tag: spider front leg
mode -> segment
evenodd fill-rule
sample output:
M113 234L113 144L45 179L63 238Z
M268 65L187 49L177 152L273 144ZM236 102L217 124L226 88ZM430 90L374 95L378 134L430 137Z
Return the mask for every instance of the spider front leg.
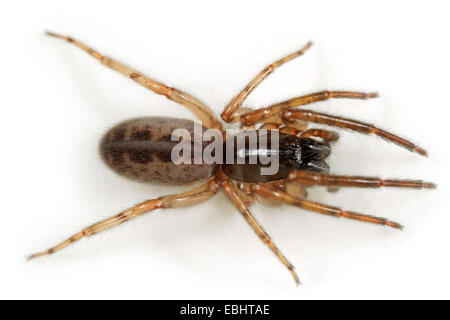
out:
M128 77L147 88L158 94L164 95L169 99L182 105L188 109L200 119L205 127L210 128L216 128L221 129L221 125L214 114L209 108L196 98L186 93L174 88L169 87L165 85L147 77L139 72L125 65L118 61L103 55L84 44L70 37L57 34L48 31L46 35L65 40L70 43L85 51L106 66Z
M49 249L42 252L33 254L28 257L28 260L42 256L49 255L66 247L70 244L79 240L85 237L91 236L105 230L112 228L138 216L142 215L156 209L177 208L190 206L205 201L213 196L218 190L218 180L214 178L202 185L190 191L176 195L165 196L155 199L143 202L116 215L94 224L86 228L64 241Z
M255 123L260 122L264 119L275 115L286 109L304 105L319 101L327 100L333 98L365 99L374 98L379 95L376 93L369 93L346 91L322 91L295 98L267 107L258 109L246 113L240 116L240 120L244 126L248 126Z
M279 250L272 241L270 237L258 222L248 209L243 200L241 199L236 191L236 189L233 185L229 180L225 180L221 186L224 192L227 196L233 203L254 231L266 245L270 246L269 247L278 258L288 269L291 273L297 285L299 285L300 281L296 272L293 266L287 259Z
M283 114L283 118L289 121L297 119L309 122L313 122L351 130L366 134L374 134L382 138L395 143L411 151L416 152L424 156L427 156L426 151L407 140L388 132L378 128L373 125L346 118L315 112L311 110L295 109L286 109Z
M298 136L302 138L309 138L314 137L321 138L325 143L334 142L340 138L338 133L322 129L317 129L315 128L306 130L308 126L307 122L298 120L288 121L282 118L282 114L280 113L269 118L263 119L259 122L252 125L253 127L257 124L261 123L263 125L258 129L263 130L278 130L282 133Z
M396 222L394 222L384 218L366 215L358 213L347 211L334 207L302 199L297 198L279 189L271 187L270 185L259 184L255 184L251 186L253 192L269 199L283 203L299 207L303 209L323 214L325 214L337 217L342 217L356 220L370 223L388 226L399 229L403 229L403 226Z
M229 122L236 122L240 120L240 114L235 114L238 110L248 95L270 74L278 67L286 62L291 60L301 55L308 49L311 47L312 43L308 42L302 49L286 56L282 59L278 60L264 68L257 76L250 81L247 85L226 107L221 116L224 121Z
M326 130L320 129L308 129L300 134L300 137L303 138L317 137L322 139L323 141L328 143L337 141L339 138L339 134L337 133Z

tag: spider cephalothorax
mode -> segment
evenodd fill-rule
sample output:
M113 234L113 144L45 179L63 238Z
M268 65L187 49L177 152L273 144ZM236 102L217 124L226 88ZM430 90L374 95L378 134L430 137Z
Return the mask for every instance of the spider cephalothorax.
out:
M223 170L227 176L236 181L249 182L271 182L282 179L286 179L292 170L307 170L328 173L328 166L325 161L331 150L329 143L316 141L310 138L302 138L294 135L282 133L276 131L277 135L276 143L273 143L272 132L269 130L256 130L253 146L249 141L252 136L245 131L237 134L227 139L233 139L241 135L245 134L245 144L239 147L237 143L233 143L233 148L223 148L226 150L224 159L229 152L233 154L233 161L228 165L224 160ZM255 157L255 161L251 162L251 156L263 154L273 158L277 157L278 170L270 174L262 174L260 169L270 167L273 163L263 163L260 158ZM264 146L260 145L260 140L264 140ZM243 159L239 159L241 154Z

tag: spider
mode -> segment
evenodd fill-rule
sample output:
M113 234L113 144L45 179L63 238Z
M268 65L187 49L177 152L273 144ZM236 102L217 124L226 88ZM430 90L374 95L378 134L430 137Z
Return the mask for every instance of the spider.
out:
M352 219L399 229L404 228L398 223L384 218L366 215L307 200L306 188L315 185L325 186L329 188L350 187L378 188L383 187L420 188L434 188L435 184L418 180L385 180L375 177L331 175L325 160L331 151L330 144L340 139L338 133L316 128L307 129L308 123L316 123L378 136L423 156L427 155L425 150L398 136L366 123L295 107L334 98L367 99L377 97L377 93L369 93L346 91L321 91L298 97L263 108L254 110L241 107L246 98L266 77L283 64L305 53L312 46L310 41L300 50L290 54L268 65L250 81L247 85L225 108L220 118L227 123L240 123L240 131L255 130L279 133L279 170L272 175L261 175L258 170L264 166L260 163L252 164L239 164L197 163L174 165L169 156L175 142L171 141L170 134L176 128L183 128L192 133L194 121L189 120L159 117L143 117L122 122L111 129L104 135L100 144L100 153L106 164L118 173L133 179L146 182L162 182L172 184L187 184L206 179L202 185L184 193L164 196L142 202L118 214L89 226L48 250L30 255L28 259L52 254L81 239L111 228L156 209L181 208L204 202L222 190L262 241L267 245L290 272L297 285L301 283L294 267L280 251L249 210L256 198L265 204L272 203L285 204L322 214ZM70 37L48 32L49 36L65 40L85 51L106 66L121 73L147 88L189 109L202 123L203 127L220 130L227 139L221 122L206 105L191 95L158 82L127 66L94 50L82 43ZM248 155L252 147L245 147ZM261 151L259 145L253 151Z

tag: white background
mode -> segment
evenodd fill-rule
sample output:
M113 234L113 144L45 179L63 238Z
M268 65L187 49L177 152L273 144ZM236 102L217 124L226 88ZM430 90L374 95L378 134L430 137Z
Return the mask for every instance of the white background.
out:
M199 1L91 2L32 1L3 3L0 11L1 75L2 199L0 245L0 298L275 298L298 299L327 298L449 298L450 281L448 189L449 71L448 9L443 1L409 2L315 1L269 2ZM121 178L105 167L97 153L97 143L106 129L124 119L147 115L166 115L194 119L189 112L112 71L68 43L44 36L44 29L70 35L156 79L197 96L219 114L232 97L265 65L313 40L315 44L306 55L284 65L263 82L245 102L245 106L256 108L321 89L379 91L380 98L369 101L336 100L317 103L307 108L370 122L412 140L430 152L427 159L375 137L341 131L341 140L334 146L330 162L333 173L425 179L439 184L438 190L361 190L349 188L332 195L320 187L310 189L310 199L360 212L387 217L406 225L404 232L352 221L323 216L291 207L267 208L257 203L251 210L297 270L304 285L296 288L289 273L261 242L223 194L192 208L155 212L78 243L54 255L25 263L25 256L55 244L88 225L146 199L187 189L142 184Z

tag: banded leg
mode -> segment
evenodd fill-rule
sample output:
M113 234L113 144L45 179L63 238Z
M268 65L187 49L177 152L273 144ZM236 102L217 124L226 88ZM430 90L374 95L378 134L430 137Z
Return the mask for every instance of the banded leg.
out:
M243 216L249 225L253 228L254 232L258 235L263 242L269 246L269 247L283 264L286 266L291 273L297 285L300 284L299 278L298 277L293 266L287 259L279 250L271 240L270 236L266 232L261 226L248 209L242 199L238 195L235 188L229 180L223 182L221 186L224 192L227 196L233 203L239 211Z
M86 52L106 66L128 77L147 88L158 94L164 95L169 99L178 103L186 107L200 119L205 127L210 128L222 128L220 123L210 109L199 100L188 94L160 83L147 77L135 70L113 59L103 55L82 43L70 37L48 32L47 35L68 41Z
M416 152L424 156L427 156L426 151L407 140L388 132L378 128L373 125L346 118L334 116L309 110L297 109L289 109L284 111L283 118L289 121L294 119L298 119L310 122L313 122L327 125L351 130L366 134L374 134L382 138L392 142L411 151Z
M240 120L240 115L235 113L239 109L243 102L250 93L270 74L278 67L286 62L295 58L301 55L308 49L311 47L312 43L308 42L302 49L286 56L283 58L269 65L262 70L256 77L252 79L242 91L226 106L221 116L224 121L229 122L236 122Z
M398 223L379 217L371 216L342 210L342 209L310 201L297 198L280 190L267 185L259 184L252 185L252 189L255 193L267 198L287 204L299 207L303 209L323 214L331 215L331 216L348 218L360 221L376 224L384 225L399 229L404 227Z
M254 123L259 122L268 117L270 117L286 109L308 104L319 101L327 100L333 98L367 99L378 97L377 93L368 93L345 91L322 91L291 99L268 107L258 109L244 114L240 116L241 121L243 125L249 125Z
M321 129L310 129L301 133L300 137L305 138L316 137L320 138L325 142L333 142L338 140L339 138L339 134L337 133Z
M91 236L102 231L112 228L129 220L153 210L158 209L186 207L205 201L214 195L218 190L218 182L215 177L202 185L190 191L176 195L165 196L155 199L143 202L118 214L94 224L86 228L64 241L49 249L42 252L33 254L28 257L28 260L42 256L49 255L66 247L70 244L79 240L85 237Z
M288 181L299 183L303 185L314 185L331 186L354 187L376 188L385 187L415 188L417 189L428 188L436 188L435 184L418 180L405 180L391 179L385 180L374 177L350 176L340 176L324 174L308 171L293 171L289 173Z

